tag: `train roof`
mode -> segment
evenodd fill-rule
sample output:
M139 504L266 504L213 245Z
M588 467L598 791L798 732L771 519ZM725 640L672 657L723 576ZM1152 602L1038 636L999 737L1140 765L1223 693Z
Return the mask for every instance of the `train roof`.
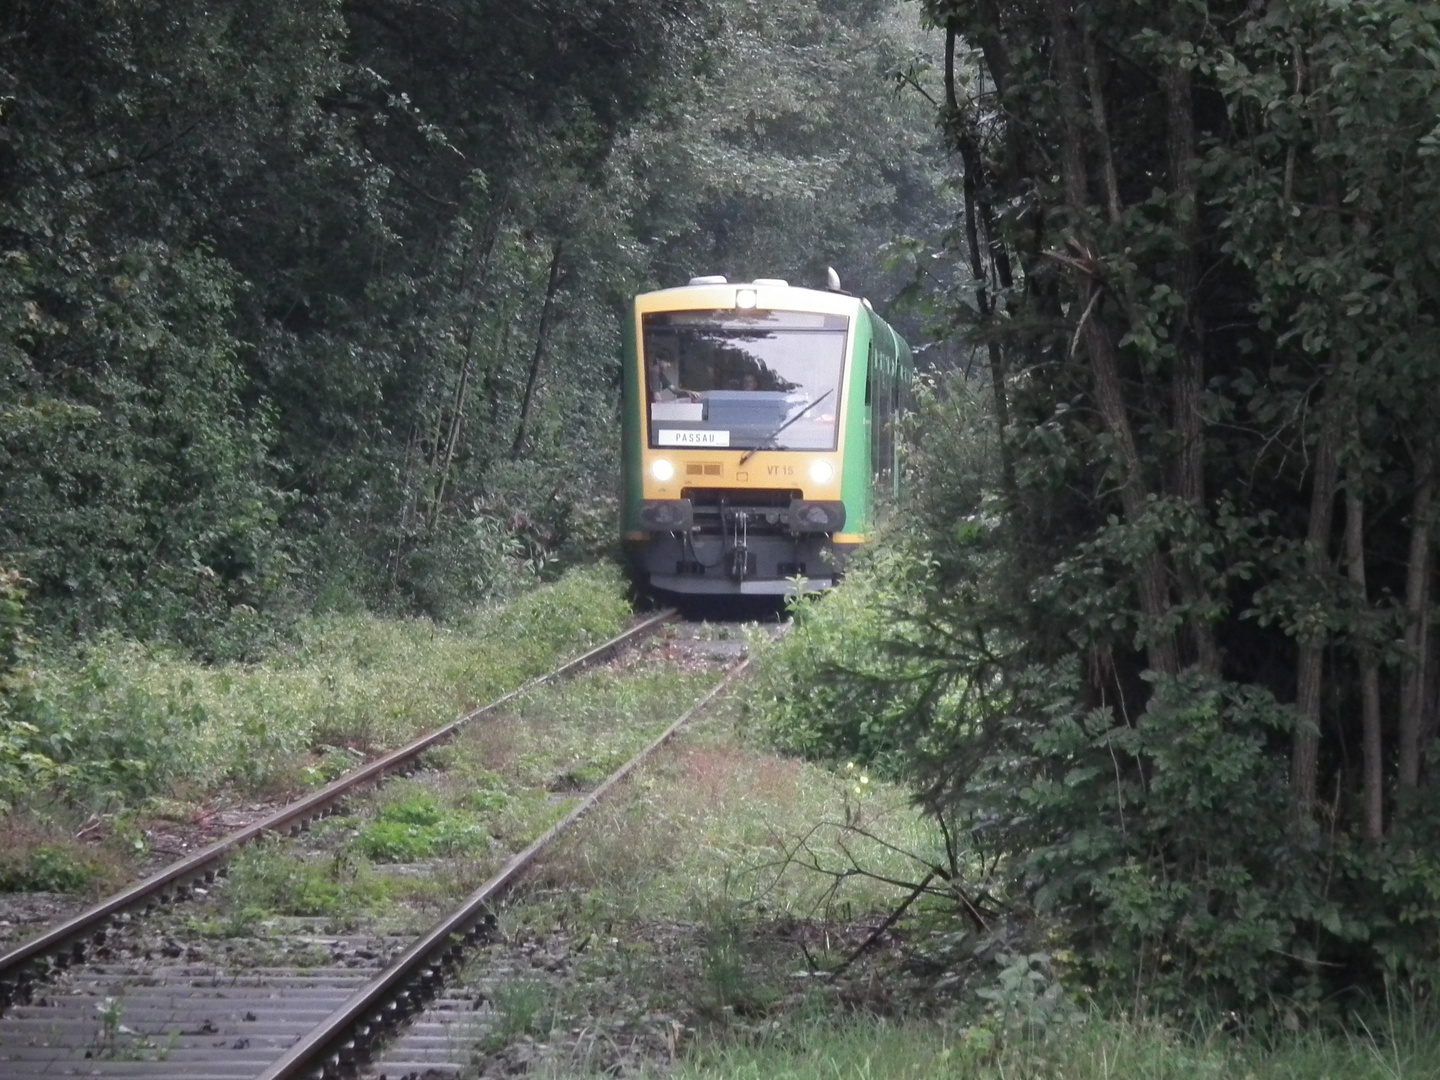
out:
M732 282L720 275L694 277L686 285L651 291L636 297L637 310L673 310L678 305L700 309L756 308L760 310L793 308L849 314L859 306L874 312L868 300L842 291L835 287L822 289L791 285L783 279L759 278L746 282ZM838 278L831 281L838 285Z

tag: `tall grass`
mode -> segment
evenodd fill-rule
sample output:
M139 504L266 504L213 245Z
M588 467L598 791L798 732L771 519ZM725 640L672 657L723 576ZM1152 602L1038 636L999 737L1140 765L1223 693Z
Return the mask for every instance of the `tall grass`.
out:
M302 626L295 646L259 664L206 666L131 642L102 642L81 656L48 660L34 671L14 754L30 754L29 787L0 794L12 804L45 800L90 810L123 808L155 795L196 798L228 786L246 794L263 794L301 783L313 755L338 746L362 754L394 746L547 670L559 659L620 630L629 614L618 573L599 569L569 574L560 581L450 624L359 615L326 615Z
M680 1080L840 1080L880 1078L1011 1080L1022 1077L1073 1080L1197 1080L1210 1077L1238 1080L1427 1080L1440 1075L1440 1027L1432 1004L1411 1002L1391 1013L1386 1023L1338 1035L1332 1032L1285 1032L1267 1039L1222 1031L1180 1032L1159 1023L1087 1016L1052 1036L998 1043L986 1029L957 1022L889 1020L864 1015L783 1026L763 1038L712 1044L699 1049L672 1075Z
M690 917L715 905L762 909L772 917L850 918L856 912L885 908L905 895L903 889L855 871L859 868L900 881L917 880L924 872L908 852L932 858L939 839L900 789L802 761L778 757L732 742L727 733L734 721L724 712L710 719L629 784L621 796L596 809L588 823L553 854L534 880L572 895L585 891L589 910L609 918Z

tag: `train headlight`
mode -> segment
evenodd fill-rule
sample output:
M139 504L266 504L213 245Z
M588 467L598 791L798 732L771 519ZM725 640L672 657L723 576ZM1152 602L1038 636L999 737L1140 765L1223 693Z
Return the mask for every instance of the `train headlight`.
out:
M670 460L659 458L653 461L650 467L651 476L658 482L667 482L673 479L675 475L675 466Z
M834 476L834 467L828 460L821 459L813 461L810 466L809 473L811 480L818 484L827 484L831 482Z
M758 302L758 298L756 290L752 289L738 289L735 298L736 307L742 309L752 309L756 307Z

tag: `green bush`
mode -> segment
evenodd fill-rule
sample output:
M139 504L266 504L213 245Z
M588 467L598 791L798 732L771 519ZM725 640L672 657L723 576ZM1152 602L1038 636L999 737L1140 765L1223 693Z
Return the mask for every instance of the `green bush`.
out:
M189 687L172 694L154 689L133 678L134 666L142 653L137 646L109 646L51 667L36 679L23 703L23 723L12 726L12 739L19 741L23 729L23 759L35 764L29 769L28 787L46 783L57 787L66 802L85 808L102 809L137 803L193 773L197 765L197 738L206 723L206 712Z
M1148 676L1138 711L1096 704L1078 662L1032 662L1038 650L1004 622L1004 590L983 587L997 537L979 517L940 566L906 554L875 554L837 590L798 605L794 631L765 656L748 700L764 735L787 751L830 762L857 760L904 781L994 875L982 884L1016 912L1036 912L1075 956L1069 974L1099 992L1146 999L1170 1008L1246 1007L1277 999L1317 1007L1345 989L1381 992L1386 977L1432 978L1440 930L1440 815L1421 804L1404 808L1383 844L1294 828L1285 754L1295 721L1293 710L1262 688L1185 672L1171 679ZM932 595L921 619L906 595L941 577L952 584L943 600Z
M553 656L579 640L599 641L620 631L631 615L622 574L616 565L608 564L570 571L552 584L515 597L502 608L470 617L473 622L483 618L485 631L496 640L508 643L516 660L533 664L537 656Z
M489 838L484 829L469 815L443 809L432 795L421 793L382 808L375 820L360 831L353 841L354 850L375 861L394 863L413 862L442 855L479 851L488 846Z
M481 815L497 815L503 813L512 803L513 797L506 789L506 781L498 772L466 763L458 771L469 791L462 800L467 809Z
M62 892L79 892L88 887L96 878L96 868L92 861L76 848L56 845L44 845L26 850L0 852L0 892L31 891Z
M55 763L40 750L38 739L39 731L28 718L35 677L27 666L30 659L30 646L27 629L25 580L16 571L0 569L0 813L7 812L26 791L50 781L55 776Z
M1283 1000L1290 1009L1334 1008L1341 992L1380 993L1394 978L1431 981L1440 930L1440 814L1422 802L1402 808L1383 843L1295 828L1284 752L1295 724L1294 710L1263 689L1187 671L1170 678L1149 675L1144 707L1137 712L1091 702L1078 663L1020 665L1020 651L1006 656L999 633L962 661L963 623L909 622L891 571L905 561L886 555L825 597L801 604L794 632L766 657L750 700L767 735L785 749L827 761L866 760L907 781L931 816L944 816L947 827L993 875L979 884L1017 913L1032 912L1067 949L1070 977L1132 1005L1137 997L1168 1009L1245 1008ZM1013 664L1004 679L987 684L978 657Z
M761 654L755 676L744 693L749 710L757 718L760 735L780 751L833 762L859 760L879 769L897 765L896 756L904 747L898 736L897 721L913 703L907 689L908 678L920 670L896 648L907 634L906 620L908 567L902 554L874 551L857 560L840 587L801 599L792 606L792 632Z
M407 545L400 561L396 585L407 602L406 608L439 619L455 619L479 603L511 595L537 580L532 569L525 564L525 546L506 520L490 514L478 514L469 520L444 522Z
M1369 935L1365 959L1380 966L1390 986L1403 980L1424 990L1433 990L1436 976L1434 960L1440 953L1440 808L1422 797L1405 807L1381 844L1350 842L1340 848L1344 877L1338 884L1348 910L1367 913Z
M0 283L0 545L34 583L32 600L48 633L76 641L115 631L141 640L175 643L203 659L246 659L279 625L274 601L291 568L278 523L287 498L272 485L270 414L249 401L234 326L234 301L244 287L231 265L193 244L137 239L114 244L108 236L79 264L51 253L10 251ZM4 322L20 306L38 315L29 332Z
M318 861L311 855L283 850L278 843L264 842L245 848L230 864L223 895L229 914L227 933L247 933L257 921L272 915L347 918L389 900L392 885L366 865L343 856Z
M25 589L14 572L0 574L0 811L7 810L33 792L46 787L60 787L67 802L92 810L136 802L160 791L194 765L187 749L204 719L204 711L189 693L156 694L131 677L130 665L139 650L102 648L81 659L68 658L42 668L26 633Z
M1127 997L1137 987L1166 1005L1200 996L1227 1006L1275 995L1302 996L1324 989L1313 976L1328 938L1331 947L1364 936L1366 927L1348 922L1334 890L1326 888L1338 869L1320 845L1297 844L1290 822L1285 762L1268 748L1293 728L1293 714L1263 691L1204 677L1192 671L1171 679L1154 679L1148 709L1130 724L1107 709L1056 712L1035 734L1022 772L1009 796L992 801L1011 815L1016 879L1036 883L1032 898L1041 911L1063 914L1093 984L1120 988Z

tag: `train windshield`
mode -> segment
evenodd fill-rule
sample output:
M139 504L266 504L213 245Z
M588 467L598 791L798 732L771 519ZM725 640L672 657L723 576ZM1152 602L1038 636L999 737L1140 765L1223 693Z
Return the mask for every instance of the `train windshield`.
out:
M645 366L650 445L753 449L835 450L848 320L845 316L809 312L720 310L647 313L643 317L642 358Z

